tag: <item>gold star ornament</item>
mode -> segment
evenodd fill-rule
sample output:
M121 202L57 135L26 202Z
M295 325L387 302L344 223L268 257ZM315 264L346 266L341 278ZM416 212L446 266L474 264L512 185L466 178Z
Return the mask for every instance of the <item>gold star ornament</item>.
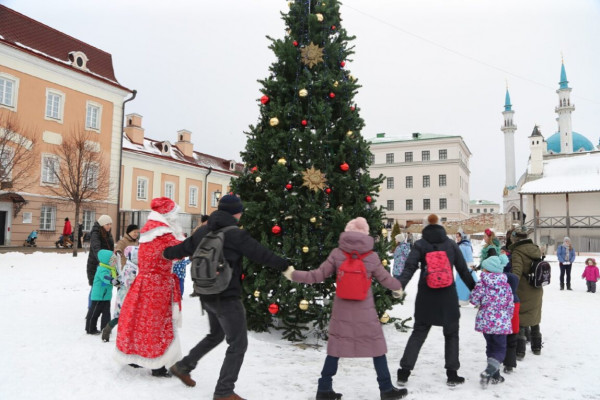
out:
M323 48L320 47L312 42L309 45L301 49L301 57L302 63L306 65L311 68L321 62L323 62Z
M325 175L320 170L314 169L314 166L301 173L303 176L303 182L302 186L307 186L311 190L317 192L324 189L327 181Z

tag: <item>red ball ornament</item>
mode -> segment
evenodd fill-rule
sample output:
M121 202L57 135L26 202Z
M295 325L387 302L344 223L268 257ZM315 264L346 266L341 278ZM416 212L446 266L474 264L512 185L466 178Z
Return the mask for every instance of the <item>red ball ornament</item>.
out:
M260 100L263 105L266 105L270 100L269 96L265 95L263 95Z
M289 183L285 185L285 187L288 191L292 190L293 186L291 183Z
M278 235L281 233L281 227L277 225L273 226L271 230L273 234Z
M344 67L346 63L344 62L346 61L341 61L340 64L341 67Z
M293 44L296 48L298 46L298 42L295 40L294 39Z
M256 173L258 170L257 166L255 166L251 168L251 172L254 173Z
M241 276L241 280L244 280L245 278L245 274L242 273Z
M329 93L329 97L333 99L334 97L335 99L335 93L331 92Z
M275 303L271 303L268 308L269 312L274 315L278 313L279 311L279 306Z
M365 201L368 203L371 203L372 201L372 197L368 195L365 197Z
M302 126L307 126L308 122L307 120L302 120L301 122Z
M325 190L326 194L330 194L332 190L330 189L332 188L326 188Z
M355 111L355 106L351 106L350 109L351 111Z
M340 165L340 169L345 172L349 170L349 165L345 162Z
M332 30L336 30L336 26L334 25L332 25L331 28Z

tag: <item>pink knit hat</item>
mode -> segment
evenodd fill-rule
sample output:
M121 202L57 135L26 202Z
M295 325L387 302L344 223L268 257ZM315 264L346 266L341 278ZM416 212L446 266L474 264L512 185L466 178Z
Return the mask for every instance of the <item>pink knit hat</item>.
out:
M345 228L345 232L358 232L367 235L369 234L369 226L365 218L361 217L358 217L349 221L347 224Z

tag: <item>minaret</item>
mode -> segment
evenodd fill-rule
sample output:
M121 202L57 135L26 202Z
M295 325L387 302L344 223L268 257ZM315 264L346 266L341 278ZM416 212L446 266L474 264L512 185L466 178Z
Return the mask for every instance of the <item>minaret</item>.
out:
M505 187L510 190L516 186L515 163L514 134L517 128L517 127L513 122L514 111L512 109L508 87L507 87L506 92L504 110L502 113L504 118L504 124L501 128L504 134L505 156Z
M529 137L530 145L530 157L529 174L536 175L541 175L543 172L543 157L544 149L546 145L544 138L540 132L537 125L535 125L532 133Z
M561 154L573 153L573 144L572 127L571 114L575 107L570 101L570 93L572 89L568 87L568 83L563 59L561 68L561 76L559 84L559 89L556 91L559 96L559 104L555 109L555 111L558 115L558 124L560 140L560 150Z

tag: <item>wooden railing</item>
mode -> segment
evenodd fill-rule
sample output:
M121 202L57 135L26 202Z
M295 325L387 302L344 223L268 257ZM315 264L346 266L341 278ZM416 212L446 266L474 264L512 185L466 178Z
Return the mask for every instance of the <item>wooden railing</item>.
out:
M550 217L538 217L536 221L532 219L525 222L525 226L532 228L600 228L600 216L552 216Z

